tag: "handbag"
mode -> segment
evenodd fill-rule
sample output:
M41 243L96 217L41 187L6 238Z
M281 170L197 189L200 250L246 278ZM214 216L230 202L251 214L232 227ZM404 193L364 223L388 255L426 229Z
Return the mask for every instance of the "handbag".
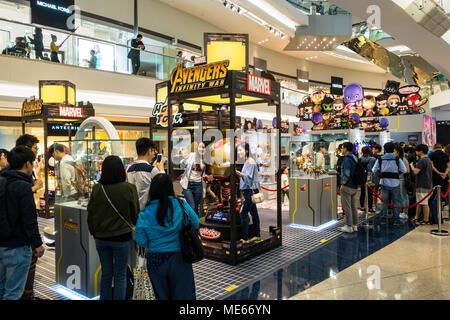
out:
M182 200L178 199L180 205L183 211L182 224L181 230L179 235L180 237L180 243L182 255L185 262L190 264L198 262L202 260L204 256L204 252L198 230L194 227L185 209ZM185 223L186 217L187 219L187 223Z
M135 229L118 211L111 201L106 192L102 184L100 184L106 198L114 210L121 219L129 226L132 231L136 230Z
M253 193L253 196L252 194L251 199L254 204L261 203L264 201L264 194L262 193L258 190L258 192L257 193Z
M148 275L146 264L146 259L143 248L139 248L136 266L134 270L134 285L133 296L132 300L154 300L156 299L150 279Z

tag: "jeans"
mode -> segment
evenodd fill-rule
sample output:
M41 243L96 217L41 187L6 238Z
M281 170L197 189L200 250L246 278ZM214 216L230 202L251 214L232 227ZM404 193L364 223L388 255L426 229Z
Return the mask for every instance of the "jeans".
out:
M183 260L182 253L180 252L174 254L156 270L153 270L149 265L149 259L147 259L147 268L149 270L149 275L155 294L156 300L196 300L195 284L192 264L187 263Z
M243 190L244 199L242 207L240 214L242 230L242 239L248 240L248 234L249 222L248 213L251 213L253 225L256 237L260 237L260 222L256 204L252 202L251 198L253 191L249 189L245 189L247 190Z
M201 198L202 200L203 190L203 186L202 182L193 182L189 181L188 187L187 189L183 189L183 194L187 202L196 213L198 215L199 215L198 208Z
M346 225L350 226L357 225L358 223L358 213L356 205L356 199L357 189L355 189L348 187L344 185L344 186L341 187L341 198L342 206L345 216L345 221Z
M8 248L0 247L0 300L19 300L23 294L32 256L32 250L29 246L25 246L8 250Z
M130 251L130 241L122 242L115 242L96 239L96 248L99 256L102 269L101 282L100 300L125 300L126 294L126 279L129 253ZM113 292L112 287L113 277L114 279L114 295Z
M401 202L400 200L401 205L399 206L404 207L410 206L409 205L409 197L406 189L405 180L400 180L400 190ZM401 212L407 212L408 209L400 209Z
M34 295L34 283L36 268L37 263L38 259L34 254L34 249L33 252L30 267L28 273L26 282L23 294L21 298L21 299L26 300L32 300L32 299Z
M392 204L396 206L401 206L402 202L400 192L400 186L394 187L392 187L382 186L382 199L388 203ZM381 205L381 217L385 217L387 216L387 212L388 206L383 202ZM399 217L400 209L394 208L392 208L393 213L394 215L394 219L399 219Z

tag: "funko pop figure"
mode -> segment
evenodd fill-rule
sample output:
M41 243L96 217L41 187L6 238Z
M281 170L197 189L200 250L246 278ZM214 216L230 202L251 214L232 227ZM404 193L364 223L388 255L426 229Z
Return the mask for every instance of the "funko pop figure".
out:
M375 115L374 108L376 103L375 98L374 96L365 96L363 100L364 116L369 117L371 117Z
M397 114L397 109L401 101L399 96L395 94L391 95L390 95L387 101L388 106L389 110L389 115L393 115Z

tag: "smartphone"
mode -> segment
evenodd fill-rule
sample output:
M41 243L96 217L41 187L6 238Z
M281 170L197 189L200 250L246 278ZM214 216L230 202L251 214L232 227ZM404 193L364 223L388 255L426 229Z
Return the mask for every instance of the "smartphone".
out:
M156 161L159 163L160 161L161 163L162 158L162 154L158 154L157 157Z

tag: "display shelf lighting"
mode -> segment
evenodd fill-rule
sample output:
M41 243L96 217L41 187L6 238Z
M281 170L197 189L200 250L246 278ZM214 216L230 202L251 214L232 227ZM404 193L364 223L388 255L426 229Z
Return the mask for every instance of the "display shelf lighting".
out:
M51 287L50 288L57 293L71 300L99 300L99 296L97 296L93 298L92 299L85 296L68 288L58 284Z
M289 227L294 228L308 230L317 232L330 227L334 225L340 221L337 220L332 220L330 221L317 227L304 225L296 224L290 224Z

